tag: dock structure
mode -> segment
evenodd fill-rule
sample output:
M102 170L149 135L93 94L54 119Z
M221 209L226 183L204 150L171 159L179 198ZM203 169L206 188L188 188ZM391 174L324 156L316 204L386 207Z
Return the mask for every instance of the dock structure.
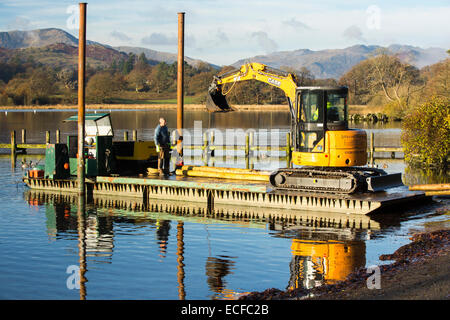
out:
M86 180L86 191L94 196L110 196L141 199L148 204L158 200L203 204L212 209L222 206L248 207L259 208L254 210L255 214L283 217L295 217L296 212L303 211L363 215L376 212L390 206L426 199L425 192L407 190L357 194L337 194L272 190L269 184L261 181L239 181L235 180L179 176L161 177L115 177L100 176ZM24 177L23 181L32 189L56 192L65 192L74 193L78 191L77 179L53 179Z
M244 206L239 207L225 204L216 204L212 210L206 203L152 199L148 201L133 197L118 197L103 195L93 195L87 202L101 211L112 209L119 215L129 215L147 217L157 214L159 218L170 219L180 219L192 222L211 223L229 223L238 224L242 226L264 228L268 222L270 230L292 230L303 227L318 227L340 229L365 230L377 230L381 228L382 223L369 215L341 214L334 214L330 212L306 211L291 211L280 209ZM78 202L76 193L55 193L50 191L29 189L25 193L25 199L31 205L37 205L47 203L58 203L62 202L76 206Z

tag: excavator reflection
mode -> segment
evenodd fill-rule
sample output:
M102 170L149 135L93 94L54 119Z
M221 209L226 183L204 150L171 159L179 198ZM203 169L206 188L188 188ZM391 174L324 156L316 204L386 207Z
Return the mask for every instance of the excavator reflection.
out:
M357 269L365 265L365 242L356 240L351 241L327 240L322 241L318 240L307 240L293 239L291 247L292 251L292 259L290 265L290 277L288 287L290 289L295 289L299 288L308 289L325 284L332 284L346 279L348 275Z

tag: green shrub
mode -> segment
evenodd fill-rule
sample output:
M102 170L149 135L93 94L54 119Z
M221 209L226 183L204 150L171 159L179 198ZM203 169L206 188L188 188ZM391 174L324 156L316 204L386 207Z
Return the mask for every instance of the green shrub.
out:
M405 160L410 163L417 162L427 167L447 167L450 154L450 99L434 98L412 110L404 119L401 140L405 154Z

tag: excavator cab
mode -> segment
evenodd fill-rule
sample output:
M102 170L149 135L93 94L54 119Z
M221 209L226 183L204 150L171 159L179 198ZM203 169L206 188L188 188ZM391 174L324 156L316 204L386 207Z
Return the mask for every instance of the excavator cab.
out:
M352 130L348 128L347 103L348 88L336 86L322 86L320 87L297 87L295 101L295 120L292 125L293 137L295 142L293 156L293 163L297 165L337 167L347 167L352 166L365 165L367 161L367 155L366 151L367 139L365 131L361 130Z
M296 119L295 124L298 130L294 130L294 134L297 133L296 140L297 150L301 152L324 152L325 148L325 132L329 130L348 130L347 119L347 99L348 89L345 87L298 87L296 94Z

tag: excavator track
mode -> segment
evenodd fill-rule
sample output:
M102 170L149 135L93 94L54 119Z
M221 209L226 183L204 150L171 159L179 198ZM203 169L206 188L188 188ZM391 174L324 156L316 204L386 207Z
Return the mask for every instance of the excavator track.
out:
M379 191L403 185L401 181L401 174L388 174L383 170L375 168L357 167L302 167L304 168L280 169L272 173L270 177L270 183L276 189L311 192L351 194L356 192Z

